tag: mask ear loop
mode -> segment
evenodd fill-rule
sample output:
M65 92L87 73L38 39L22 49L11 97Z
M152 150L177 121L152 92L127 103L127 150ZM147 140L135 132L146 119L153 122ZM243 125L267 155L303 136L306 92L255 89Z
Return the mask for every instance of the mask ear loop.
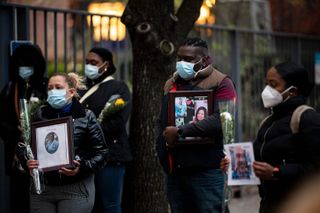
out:
M193 69L195 72L197 72L203 69L203 65L201 63L203 58L200 58L196 63L195 61ZM194 69L195 67L197 70Z
M105 66L107 61L105 61L105 63L104 61L102 65L98 67L98 70L100 71L100 69L104 66ZM106 72L108 68L109 67L107 67L102 70L105 72ZM103 73L101 73L101 74L102 74ZM100 72L99 72L99 73L100 73Z
M290 87L286 89L286 90L281 93L281 95L282 95L289 91L293 88L297 89L298 88L294 86L290 86ZM282 101L285 102L291 98L292 96L292 92L290 92L288 96Z

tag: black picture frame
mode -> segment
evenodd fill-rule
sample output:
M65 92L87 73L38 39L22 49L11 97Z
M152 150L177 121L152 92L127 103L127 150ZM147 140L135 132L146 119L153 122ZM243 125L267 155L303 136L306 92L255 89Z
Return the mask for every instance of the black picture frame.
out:
M34 122L31 124L32 142L32 149L35 159L39 161L39 168L43 170L44 172L56 170L62 167L70 168L73 167L74 152L73 135L73 127L72 116L58 118L44 121Z
M177 126L184 125L188 123L197 122L201 119L197 115L197 114L201 115L200 110L204 109L203 110L204 118L213 114L213 94L212 90L205 90L187 91L183 91L172 91L168 93L169 98L168 103L168 122L170 126ZM181 145L196 144L214 144L214 139L207 137L179 137L178 140L177 146ZM179 106L182 109L179 112ZM186 105L184 106L180 106L178 105ZM199 111L199 113L196 112Z

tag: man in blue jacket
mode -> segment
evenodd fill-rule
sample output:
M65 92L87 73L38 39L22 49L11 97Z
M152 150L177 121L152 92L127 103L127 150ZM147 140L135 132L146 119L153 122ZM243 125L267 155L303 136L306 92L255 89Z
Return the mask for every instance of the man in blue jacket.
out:
M223 148L223 138L218 109L218 105L219 101L235 101L236 94L233 82L229 77L212 67L211 62L211 58L208 53L207 43L199 38L189 38L183 42L177 52L177 57L178 61L176 67L177 72L167 81L164 87L164 94L161 111L160 120L158 124L157 149L160 161L167 175L167 195L172 213L204 212L213 213L222 212L223 200L224 177L223 173L220 169L220 161L224 157ZM213 94L213 113L205 119L195 123L190 123L179 126L169 126L168 121L168 92L178 90L212 90ZM213 143L209 144L196 144L185 146L176 146L178 137L201 137L212 138Z

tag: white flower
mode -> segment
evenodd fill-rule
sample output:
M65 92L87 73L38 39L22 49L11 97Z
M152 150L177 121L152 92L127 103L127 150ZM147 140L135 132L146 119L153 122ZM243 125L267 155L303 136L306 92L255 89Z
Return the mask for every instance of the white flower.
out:
M232 117L230 113L228 112L223 112L220 114L221 118L225 119L227 121L232 121Z

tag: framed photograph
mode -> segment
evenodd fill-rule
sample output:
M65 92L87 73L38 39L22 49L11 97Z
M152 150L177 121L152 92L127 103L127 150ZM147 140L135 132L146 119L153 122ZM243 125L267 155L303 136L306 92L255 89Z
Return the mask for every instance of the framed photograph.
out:
M31 127L32 133L32 147L34 156L39 162L39 167L45 172L59 169L61 167L71 167L73 166L72 162L74 158L73 135L73 129L72 116L38 122L34 122Z
M227 156L230 160L230 165L228 171L228 184L229 186L240 185L256 185L260 184L260 179L254 174L252 165L254 160L253 147L253 146L251 142L244 142L242 143L236 143L224 145L224 146Z
M213 95L211 90L201 90L197 91L181 91L169 92L168 113L169 125L178 127L190 123L195 123L204 119L208 116L212 114L213 110ZM179 141L178 145L189 144L193 144L197 143L198 144L202 143L207 144L212 144L214 140L210 138L198 137L181 137L177 140Z

